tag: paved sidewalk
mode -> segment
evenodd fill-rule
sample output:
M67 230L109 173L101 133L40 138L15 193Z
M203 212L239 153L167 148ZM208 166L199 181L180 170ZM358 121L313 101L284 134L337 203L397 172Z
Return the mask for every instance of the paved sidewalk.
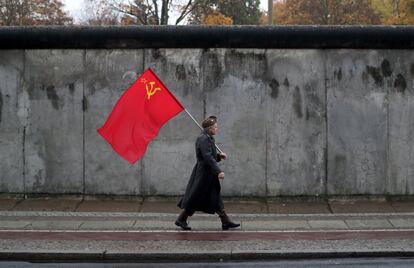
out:
M222 231L218 217L214 215L197 214L191 218L190 225L194 230L190 232L182 231L173 224L180 210L175 205L177 200L171 199L124 200L16 199L5 198L0 200L0 259L29 260L89 260L98 261L111 260L115 261L182 260L228 260L315 257L372 256L414 256L414 201L356 200L332 200L328 202L317 200L281 200L272 202L237 200L228 200L225 205L232 219L241 223L241 228L233 231Z
M173 224L178 215L170 213L147 213L103 212L54 212L32 211L1 211L0 216L0 230L119 230L132 231L136 230L157 231L179 231L180 229ZM322 231L335 230L387 230L414 229L414 213L356 213L352 214L229 214L234 221L241 223L241 231L297 231L314 230ZM213 215L197 214L189 219L189 223L194 231L221 231L221 224L218 217Z
M385 213L414 212L414 198L406 200L397 200L387 201L383 198L371 199L364 198L344 199L332 199L328 201L315 198L306 199L302 198L285 198L265 200L237 199L224 199L226 210L232 213L254 213L297 214L326 214L349 213ZM51 197L37 198L20 198L10 195L0 195L0 211L62 211L85 212L106 212L110 211L117 212L148 212L171 213L180 213L176 205L179 198L128 198L114 200L107 198L101 199L90 197L85 199L74 197L50 198Z

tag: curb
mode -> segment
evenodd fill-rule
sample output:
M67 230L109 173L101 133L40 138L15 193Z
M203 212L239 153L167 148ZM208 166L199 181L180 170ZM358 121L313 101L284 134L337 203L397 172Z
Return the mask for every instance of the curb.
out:
M345 251L272 251L237 251L233 252L229 251L199 252L105 252L86 252L70 251L62 252L40 251L23 251L19 252L13 251L0 251L0 261L24 261L41 262L54 261L83 262L87 261L92 262L106 262L110 261L117 262L196 262L208 261L211 262L234 261L269 260L292 259L309 259L332 258L358 258L381 257L414 257L414 250L387 250L365 250L357 251L353 250Z
M175 219L177 217L177 213L168 213L146 212L77 212L55 211L0 211L0 217L125 217L127 218L132 217L137 218L158 217L170 217ZM229 213L230 216L244 218L255 218L259 217L268 218L302 217L304 218L317 217L331 218L365 217L388 217L393 216L414 217L414 212L399 212L377 213L369 212L371 213L337 213L329 214L325 213L303 214L298 213L294 214L272 213L258 213L254 214L244 213ZM196 218L213 218L213 216L208 214L203 214L199 213L191 217Z

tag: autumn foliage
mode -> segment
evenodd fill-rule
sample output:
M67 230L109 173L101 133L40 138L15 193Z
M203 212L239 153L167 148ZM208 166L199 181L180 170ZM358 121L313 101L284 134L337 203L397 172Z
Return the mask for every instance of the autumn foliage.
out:
M231 25L233 24L233 20L229 17L227 17L219 12L218 11L214 11L212 12L206 16L203 17L203 19L202 24L209 25Z
M197 5L195 7L192 11L189 17L189 24L226 25L230 23L236 25L255 25L260 24L261 12L259 6L261 1L257 0L196 0Z
M410 25L414 24L414 0L373 0L372 2L374 7L379 13L381 18L382 24L397 25Z
M362 24L380 24L380 18L373 9L369 0L361 0L357 1L351 0L285 0L274 3L273 14L274 14L273 21L276 24L303 24L326 25Z
M281 25L344 25L395 24L414 24L414 0L322 0L275 0L273 6L273 23ZM267 17L264 13L261 19L263 24L267 23Z
M267 12L259 8L261 2L265 2L269 0L83 0L81 9L85 13L79 24L86 25L154 25L177 24L213 25L255 25L268 23ZM370 25L374 24L393 25L414 25L414 0L273 0L273 24L280 25ZM0 0L0 26L43 25L73 25L73 19L65 12L63 2L72 0Z
M63 4L61 0L0 0L0 26L39 25L59 25L72 24L72 19L63 10Z

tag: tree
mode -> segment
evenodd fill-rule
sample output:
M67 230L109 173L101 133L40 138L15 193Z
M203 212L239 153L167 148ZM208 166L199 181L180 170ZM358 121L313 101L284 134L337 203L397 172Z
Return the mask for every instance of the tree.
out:
M328 25L369 24L380 24L380 17L375 12L371 5L370 0L298 0L284 0L274 4L273 12L274 16L273 20L275 24L305 24Z
M231 19L235 25L251 25L260 24L261 12L259 8L260 2L259 0L200 0L199 4L193 11L191 15L189 20L191 24L203 24L206 20L206 18L220 14L223 18L226 17Z
M97 26L98 25L116 25L120 24L120 17L118 12L113 11L105 0L83 0L82 9L82 24Z
M393 0L393 16L384 21L384 24L393 24L406 25L410 25L414 24L414 0L404 0L396 1L398 0Z
M372 0L372 5L379 15L383 24L407 24L409 25L414 24L414 0Z
M202 24L207 25L231 25L233 24L233 20L230 18L225 16L219 12L217 11L213 11L213 12L203 17L203 21Z
M257 0L219 0L218 3L218 10L223 14L233 19L233 24L238 25L254 25L259 24L260 20L261 12L259 6L261 1Z
M173 12L177 12L178 16L173 24L178 24L184 20L198 4L199 0L131 0L127 3L123 0L111 0L110 5L113 10L123 14L121 21L125 24L152 25L165 25L169 23L170 13Z
M112 11L106 0L84 0L83 3L82 13L83 21L88 25L95 25L93 26L102 25L116 25L120 23L119 13Z
M63 11L63 3L59 0L0 0L0 26L10 26L33 25L59 25L72 24L73 19L67 15L65 11Z

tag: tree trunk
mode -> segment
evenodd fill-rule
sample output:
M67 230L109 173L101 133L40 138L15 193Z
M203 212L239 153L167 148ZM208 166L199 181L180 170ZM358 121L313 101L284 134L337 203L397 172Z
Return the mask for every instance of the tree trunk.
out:
M322 24L327 25L329 24L329 16L330 18L329 9L329 5L328 0L322 0L320 1L322 9L322 15L323 13L321 20L322 18Z
M167 25L168 23L168 12L169 0L163 0L162 2L161 19L161 23L159 24L163 25Z
M400 16L399 12L399 8L400 0L392 0L392 4L393 14L395 17L399 17Z

